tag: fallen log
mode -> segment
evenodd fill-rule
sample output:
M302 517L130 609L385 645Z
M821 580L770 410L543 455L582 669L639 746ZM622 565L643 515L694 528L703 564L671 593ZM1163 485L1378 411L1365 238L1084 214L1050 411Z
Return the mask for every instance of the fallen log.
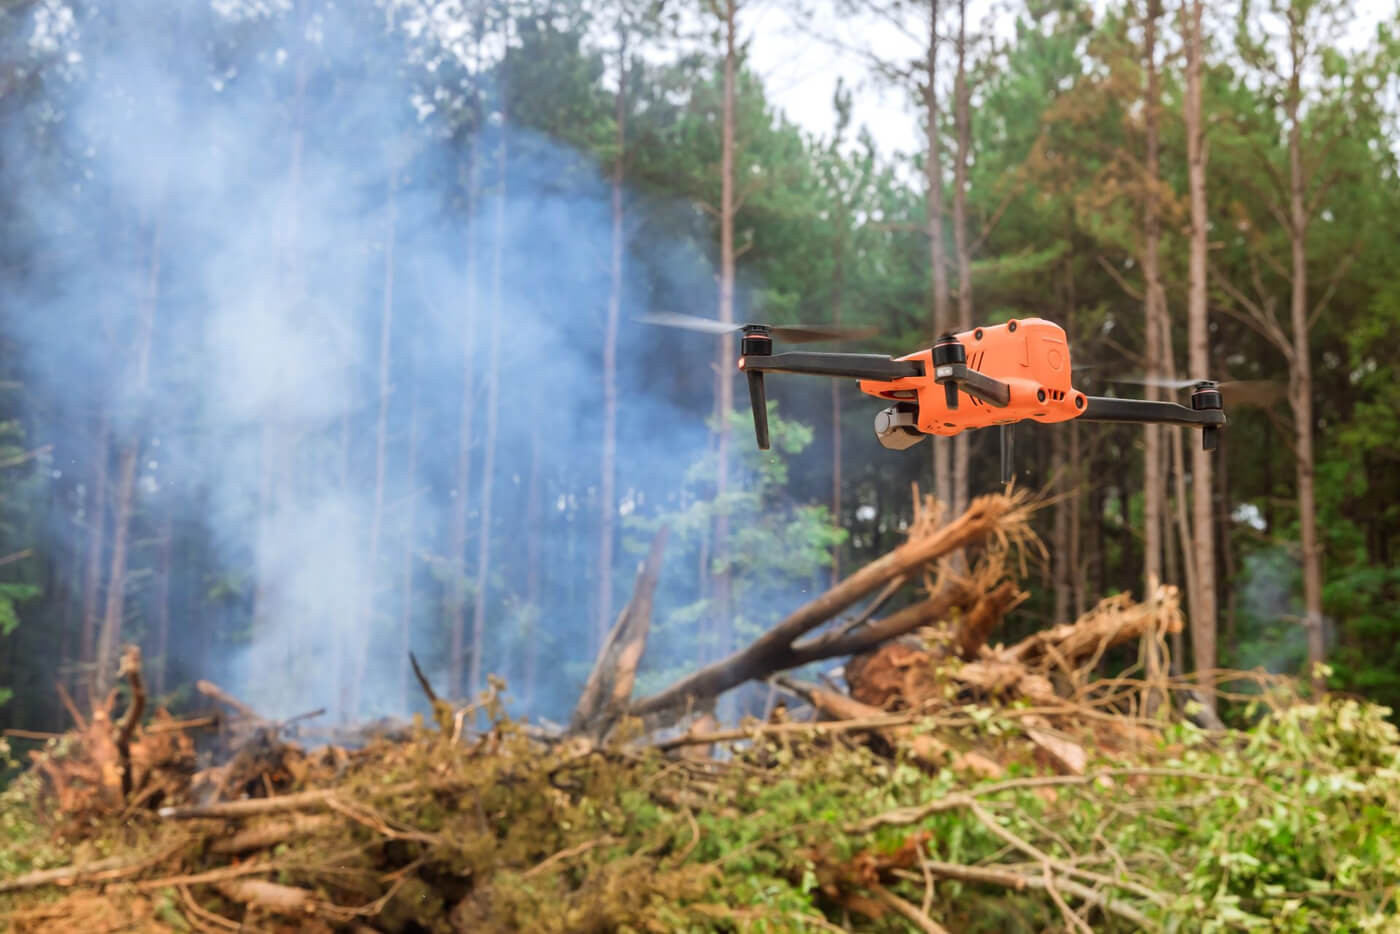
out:
M570 733L589 733L599 738L605 735L622 715L631 696L639 663L642 658L651 624L653 603L669 529L663 525L652 541L648 555L639 568L632 596L621 612L603 644L571 717Z
M797 643L800 638L896 578L912 575L934 561L989 538L1006 538L1024 535L1029 508L1023 494L979 496L962 516L933 530L918 529L908 542L863 567L814 600L802 606L748 646L688 676L663 691L634 703L630 712L635 715L654 715L680 710L716 696L744 682L816 660L859 651L890 638L895 618L912 629L924 624L933 608L957 603L954 592L942 588L918 610L901 611L881 622L847 634Z

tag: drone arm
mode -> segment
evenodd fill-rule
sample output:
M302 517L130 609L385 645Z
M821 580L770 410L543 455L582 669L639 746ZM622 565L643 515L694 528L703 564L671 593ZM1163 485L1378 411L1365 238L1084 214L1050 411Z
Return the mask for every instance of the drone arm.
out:
M1094 422L1126 422L1176 424L1194 427L1223 426L1228 422L1224 412L1218 409L1191 409L1174 402L1107 397L1087 396L1085 411L1079 418Z
M1214 449L1220 428L1228 423L1223 410L1216 408L1194 409L1173 402L1088 396L1081 419L1094 422L1117 422L1170 424L1203 428L1203 445L1207 451Z
M889 381L901 378L922 376L924 372L922 363L915 361L900 361L883 355L809 352L788 352L776 354L756 354L742 356L739 361L739 368L751 373L775 372L804 374L855 379Z

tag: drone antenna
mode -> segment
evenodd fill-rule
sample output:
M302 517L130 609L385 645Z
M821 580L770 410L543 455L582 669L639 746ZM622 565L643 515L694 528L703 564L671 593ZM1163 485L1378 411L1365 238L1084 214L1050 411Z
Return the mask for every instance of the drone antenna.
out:
M760 450L769 450L770 440L766 404L766 396L763 372L758 370L746 370L746 374L754 422L757 445ZM752 356L769 356L772 352L772 342L770 329L763 325L745 325L742 329L740 348L741 357Z

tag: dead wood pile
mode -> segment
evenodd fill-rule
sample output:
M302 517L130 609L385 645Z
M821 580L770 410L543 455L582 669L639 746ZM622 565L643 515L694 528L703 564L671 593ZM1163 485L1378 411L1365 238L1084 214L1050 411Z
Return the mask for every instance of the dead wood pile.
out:
M1147 761L1160 746L1182 685L1131 671L1105 678L1101 662L1110 650L1130 645L1155 658L1182 623L1175 590L1162 586L1141 604L1115 596L1082 617L1007 646L990 641L1003 617L1025 598L1014 580L1015 548L1031 545L1024 497L980 498L965 515L945 524L924 500L906 543L794 612L753 644L645 699L630 698L644 650L666 534L660 534L639 570L636 590L601 651L566 734L550 735L502 717L498 683L469 705L441 699L418 673L435 715L349 748L332 743L309 753L279 724L205 681L198 688L220 711L180 722L161 709L146 718L138 650L123 656L126 708L114 720L115 695L84 715L68 700L75 728L33 753L29 773L4 793L18 843L0 843L0 928L23 931L497 931L817 929L898 923L923 931L942 930L931 906L939 879L1034 895L1068 920L1098 917L1136 925L1165 903L1158 892L1131 882L1106 885L1087 867L1054 858L1003 827L974 795L1029 788L1048 803L1076 782L1107 782L1095 760ZM1029 864L974 865L930 858L926 829L889 841L888 831L958 808ZM750 680L766 681L780 699L768 717L722 728L711 711L719 693ZM870 794L910 767L942 797L871 815ZM785 671L825 658L844 658L845 689L791 678ZM744 887L761 874L798 894L791 904L770 904ZM912 877L928 883L923 906L897 893ZM902 609L879 616L902 587L923 587ZM816 820L802 810L805 795L830 797Z

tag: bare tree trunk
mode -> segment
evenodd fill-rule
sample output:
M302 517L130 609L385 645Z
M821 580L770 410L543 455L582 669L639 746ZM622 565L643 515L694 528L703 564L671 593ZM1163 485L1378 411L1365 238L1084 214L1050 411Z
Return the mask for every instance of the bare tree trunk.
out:
M400 641L399 649L400 663L400 710L407 712L412 694L412 676L409 655L412 648L412 629L414 614L415 553L417 532L418 468L418 450L420 442L420 405L418 384L415 379L411 393L409 432L406 455L407 461L405 469L407 501L405 505L403 546L401 556Z
M83 618L80 642L80 660L86 666L94 660L96 635L99 624L98 608L105 557L105 538L110 450L109 424L106 408L102 406L94 440L93 486L90 503L85 574L83 588Z
M1155 385L1162 377L1161 360L1163 353L1170 353L1169 336L1161 327L1158 303L1162 296L1159 265L1160 232L1158 186L1160 173L1158 127L1159 90L1156 56L1156 26L1161 11L1158 0L1148 0L1145 22L1144 55L1146 66L1145 110L1144 219L1144 244L1143 253L1145 329L1146 333L1145 367L1148 383L1145 394L1148 399L1160 399L1160 389ZM1162 578L1162 533L1165 493L1162 471L1162 426L1144 425L1144 596L1154 593Z
M93 699L99 701L108 693L116 674L117 652L124 612L130 521L134 510L136 470L141 444L139 437L125 441L119 460L112 547L104 616L99 633L95 657ZM161 221L157 219L152 228L147 284L141 307L132 385L138 396L148 387L156 305L158 301L161 258Z
M1069 427L1070 451L1070 489L1072 493L1070 500L1070 560L1073 588L1073 607L1076 620L1086 612L1089 586L1088 570L1089 561L1084 552L1083 520L1082 441L1078 424L1072 421Z
M1189 255L1188 318L1189 369L1193 378L1205 378L1209 371L1209 355L1207 309L1207 252L1206 163L1201 74L1203 49L1201 1L1193 0L1188 11L1187 64L1187 84L1185 104L1191 232ZM1193 448L1192 475L1197 601L1191 619L1194 662L1203 688L1208 687L1208 673L1217 666L1217 624L1213 506L1212 455L1197 440ZM1213 695L1203 690L1202 701L1213 708Z
M1232 583L1236 578L1236 568L1233 544L1231 540L1229 502L1229 446L1227 437L1222 437L1217 451L1216 494L1216 526L1219 532L1218 542L1224 576L1225 602L1223 643L1224 648L1221 654L1229 652L1236 642L1237 611L1237 595Z
M1178 551L1178 537L1174 531L1175 527L1170 515L1170 500L1167 501L1168 510L1165 514L1162 526L1165 576L1165 582L1178 587L1183 586L1180 570L1180 562L1183 552ZM1179 627L1171 633L1171 649L1174 674L1179 674L1186 670L1185 642L1183 633ZM1170 461L1164 460L1163 468L1165 481L1169 485L1171 481ZM1191 591L1187 587L1188 598Z
M285 427L273 421L263 423L255 550L255 579L252 610L252 629L258 636L265 636L271 613L276 601L274 577L280 572L274 553L279 532L274 522L287 495L290 482L291 440ZM306 137L304 107L309 74L308 56L301 46L304 38L297 41L291 121L291 146L286 220L287 230L279 274L282 286L293 307L301 305L306 297L302 266L300 229L301 181ZM297 1L294 12L298 36L304 37L307 24L306 3ZM285 654L282 660L289 666L293 663L287 628L283 628L273 636L279 636ZM344 650L337 647L338 659Z
M1197 577L1197 564L1193 552L1194 537L1188 515L1188 501L1182 429L1174 429L1168 433L1174 470L1175 504L1178 532L1178 541L1181 547L1182 566L1188 598L1190 619L1194 621L1198 612L1199 584ZM1193 659L1196 654L1194 643L1195 634L1193 621Z
M610 284L603 352L603 421L598 568L598 594L592 645L601 646L611 624L612 610L612 576L614 557L616 498L617 343L623 283L624 238L623 229L623 194L626 146L627 40L626 28L620 17L618 27L619 42L618 89L615 112L615 143L617 150L612 173L612 245L610 271Z
M954 113L957 138L957 150L954 170L953 223L958 280L958 328L965 331L973 327L973 293L966 203L971 141L970 116L970 92L966 69L966 0L958 0L959 28L957 42L957 65L954 88ZM954 436L952 475L952 515L961 515L967 507L969 489L970 435L964 432Z
M173 518L168 512L161 524L159 539L159 552L154 603L154 657L155 667L152 677L154 694L158 697L164 694L170 663L169 653L170 607L170 591L173 551Z
M948 306L948 289L943 230L943 195L937 98L938 0L931 0L925 65L926 149L926 223L930 254L931 276L931 342L949 330L951 322ZM930 438L935 497L947 508L952 506L952 480L949 445L939 436Z
M448 665L448 697L461 697L463 658L467 650L466 633L467 531L471 485L471 457L476 398L476 328L474 319L478 311L477 274L478 257L474 224L474 214L478 201L477 138L474 131L468 146L463 180L467 198L465 214L465 258L466 324L463 330L463 370L454 497L450 523L450 554L452 577L448 599L450 642Z
M372 643L376 603L376 584L379 578L380 539L382 534L388 446L388 413L391 391L391 360L395 267L397 167L391 167L387 195L383 287L378 360L378 402L375 438L375 474L369 530L366 545L366 560L361 582L364 589L357 610L358 618L355 628L352 667L347 680L347 699L343 713L353 719L359 710L361 687L365 678Z
M721 265L719 288L719 320L727 324L734 321L735 256L734 223L736 208L735 185L735 144L737 48L737 0L726 0L724 8L725 54L723 69L723 94L720 215ZM733 340L727 337L721 340L718 364L719 381L716 496L719 501L712 554L721 567L715 579L714 601L716 628L716 651L721 655L728 652L731 638L732 578L728 565L729 515L724 501L728 488L729 429L728 419L733 407L733 376L735 368Z
M493 488L499 414L499 357L501 333L501 307L503 300L503 266L506 231L505 208L507 198L508 118L505 102L502 98L500 134L498 149L498 185L492 258L492 290L487 358L487 384L486 419L480 501L480 519L473 615L472 644L468 684L469 695L475 697L481 687L485 641L485 619L490 556L490 540Z
M542 571L543 517L540 473L541 455L540 432L533 432L531 436L531 463L529 475L525 520L526 526L526 628L522 635L524 643L524 700L527 711L533 706L537 684L537 674L540 651L538 630L542 612Z
M832 410L832 522L839 526L842 521L842 418L841 395L843 387L840 380L833 380L830 387ZM835 244L833 298L833 324L840 326L844 294L844 261L845 239L849 216L843 216L841 229ZM833 587L841 578L840 547L834 547L832 551L832 564L831 581Z
M1068 496L1064 495L1067 485L1067 437L1065 431L1054 431L1051 435L1051 474L1061 495L1055 502L1052 535L1052 562L1054 578L1054 623L1068 622L1071 600L1071 501L1074 497L1073 492Z
M1325 658L1325 634L1323 630L1321 550L1317 527L1314 481L1315 459L1313 439L1312 385L1307 297L1306 241L1309 221L1306 205L1306 179L1303 165L1300 114L1300 78L1303 65L1303 20L1295 4L1288 9L1291 70L1286 100L1290 178L1291 300L1290 307L1293 355L1289 395L1294 418L1299 519L1302 549L1305 626L1308 647L1309 677L1317 690L1325 688L1325 680L1315 672Z

